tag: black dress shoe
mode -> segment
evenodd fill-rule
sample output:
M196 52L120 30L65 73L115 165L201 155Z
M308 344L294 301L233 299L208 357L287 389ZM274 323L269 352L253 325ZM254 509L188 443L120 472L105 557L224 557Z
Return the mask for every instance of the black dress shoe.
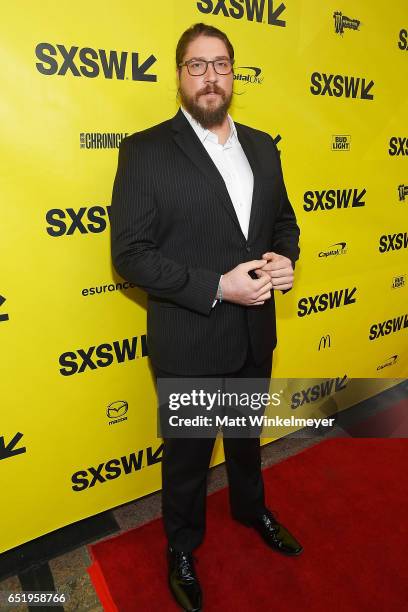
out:
M202 594L199 582L195 573L193 555L189 552L177 551L168 546L168 572L169 586L172 593L178 604L186 611L193 612L197 612L201 611L202 601Z
M303 551L303 547L300 544L290 533L285 527L278 522L270 510L266 509L264 515L253 521L238 521L249 527L255 528L264 540L268 546L281 553L288 555L298 555Z

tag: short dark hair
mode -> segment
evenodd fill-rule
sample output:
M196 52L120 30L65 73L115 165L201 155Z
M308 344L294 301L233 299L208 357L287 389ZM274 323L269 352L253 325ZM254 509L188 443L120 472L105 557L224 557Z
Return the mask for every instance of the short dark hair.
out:
M232 45L226 34L217 28L203 23L196 23L183 32L177 44L176 51L176 63L177 69L183 61L188 45L201 35L218 38L223 41L227 48L230 59L234 60L234 50Z

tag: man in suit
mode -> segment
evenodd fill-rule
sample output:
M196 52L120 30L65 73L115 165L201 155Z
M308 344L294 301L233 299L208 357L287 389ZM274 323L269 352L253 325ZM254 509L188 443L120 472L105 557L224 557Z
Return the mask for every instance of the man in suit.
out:
M175 117L125 138L121 143L111 209L112 258L118 274L148 292L147 337L149 356L157 379L182 377L270 378L276 335L274 291L288 292L293 284L295 262L299 255L299 228L285 188L279 154L270 134L234 122L228 112L232 99L234 50L226 35L218 29L204 24L196 24L181 35L176 51L176 69L181 105ZM214 442L214 437L182 438L165 436L162 463L162 502L164 526L168 540L167 550L170 588L177 602L186 610L201 610L202 595L191 552L203 541L205 526L206 480ZM265 505L259 437L223 437L229 486L232 517L255 529L269 546L278 552L297 555L303 548Z

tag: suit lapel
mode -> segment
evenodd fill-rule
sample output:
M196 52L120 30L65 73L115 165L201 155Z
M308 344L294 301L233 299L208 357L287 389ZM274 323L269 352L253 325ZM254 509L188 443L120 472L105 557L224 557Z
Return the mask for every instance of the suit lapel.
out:
M171 125L173 133L173 137L179 147L189 158L195 165L200 172L203 173L215 190L225 208L238 228L244 238L236 213L225 183L215 164L181 110L180 108L176 115L171 121ZM245 153L252 169L254 177L254 186L249 227L248 236L248 241L253 231L254 224L258 216L259 200L259 167L253 145L241 125L236 123L238 138Z
M250 165L253 173L253 177L254 181L249 225L248 232L248 242L250 242L257 225L261 218L260 196L261 190L261 180L260 165L253 140L249 136L247 131L244 126L235 122L239 141L242 147Z

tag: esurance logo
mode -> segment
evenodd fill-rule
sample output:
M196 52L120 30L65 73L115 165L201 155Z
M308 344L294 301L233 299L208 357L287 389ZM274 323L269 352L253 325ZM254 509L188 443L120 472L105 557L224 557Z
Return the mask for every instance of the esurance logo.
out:
M133 52L97 49L88 47L80 48L76 46L66 47L61 44L54 45L46 42L38 44L35 49L35 54L37 59L36 68L42 74L48 76L54 75L63 76L69 75L77 77L95 78L99 76L109 79L157 82L157 74L146 73L156 61L155 56L151 54L141 63L139 52Z
M319 258L323 257L324 258L332 256L345 255L347 252L347 248L346 242L340 242L329 246L328 248L324 250L319 252Z
M366 189L351 188L349 189L333 189L318 191L307 191L304 195L304 202L303 207L306 212L324 211L328 210L360 207L365 206L365 201Z
M399 137L395 136L390 138L389 143L389 147L388 151L390 156L403 156L408 155L408 137Z
M77 349L74 351L67 351L60 355L59 360L59 365L62 366L59 371L63 376L69 376L91 370L108 367L115 362L119 364L136 359L139 357L147 357L148 353L146 335L142 335L138 343L138 337L127 338L82 349ZM140 344L140 350L137 349Z
M259 23L267 23L274 26L286 27L286 21L279 18L286 8L283 3L278 3L273 0L202 0L196 3L197 8L201 13L217 15L221 14L225 17L231 17L235 19L240 19L244 18L251 22L255 21Z
M368 340L374 340L379 338L402 330L408 328L408 313L400 316L370 325Z
M73 208L61 209L50 209L46 214L46 220L49 224L46 228L47 233L52 237L60 237L66 235L73 235L75 232L83 234L92 233L100 233L104 231L110 218L110 206L94 206L90 207L81 207L77 212Z
M380 253L383 253L395 250L399 250L408 247L408 232L403 233L399 233L382 235L379 240L379 245L378 249Z
M355 295L357 288L353 287L324 293L313 296L303 297L298 301L298 316L301 317L307 316L312 314L322 312L328 309L333 309L356 303L356 299Z
M313 72L311 76L311 83L310 90L313 95L323 95L368 100L374 100L374 95L370 93L374 84L373 80L368 81L364 78L345 75L321 73L319 72Z
M343 36L345 28L346 29L358 30L361 23L361 21L355 19L351 19L343 14L339 11L335 11L333 15L334 21L335 32Z

